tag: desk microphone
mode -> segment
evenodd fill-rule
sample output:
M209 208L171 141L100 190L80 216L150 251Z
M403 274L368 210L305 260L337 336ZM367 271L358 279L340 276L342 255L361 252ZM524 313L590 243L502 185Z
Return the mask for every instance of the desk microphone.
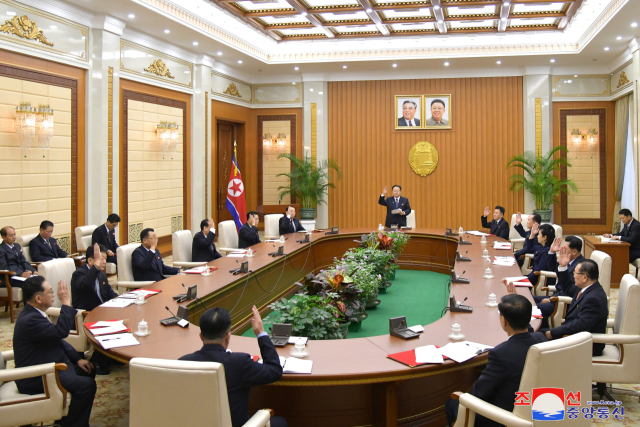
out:
M456 250L456 261L471 261L471 258L465 257L464 255L465 255L469 252L467 251L464 253L466 254L462 255L460 255L459 251Z
M466 270L464 270L462 274L456 278L460 278L458 279L462 278L462 277L466 272Z
M204 307L204 305L196 295L195 297L194 297L197 302L201 302L200 303L203 307L206 312L207 309L205 305ZM183 284L182 283L183 288L187 289L185 285ZM235 261L238 262L238 260Z
M170 312L174 318L177 318L177 316L170 310L168 306L165 306L166 310Z
M458 245L470 245L473 243L467 240L472 236L470 235L468 235L466 239L463 240L461 235Z
M459 276L456 275L455 270L452 269L451 272L451 282L459 284L462 283L467 284L465 283L470 283L469 279L463 278L462 277L466 272L466 270Z
M462 305L468 298L469 297L465 297L463 301L459 302L458 305Z

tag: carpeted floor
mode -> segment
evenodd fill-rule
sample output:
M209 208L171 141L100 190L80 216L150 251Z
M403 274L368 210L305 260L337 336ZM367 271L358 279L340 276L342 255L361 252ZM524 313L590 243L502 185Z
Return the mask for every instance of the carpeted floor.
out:
M128 427L129 409L129 374L127 365L113 365L109 376L97 376L97 383L98 389L92 413L91 422L91 427ZM629 426L640 427L640 404L637 397L613 395L622 402L625 409L625 417L624 421L598 419L591 422L607 426ZM14 324L10 323L9 314L0 309L0 350L8 350L12 348L12 340ZM618 299L618 289L611 289L611 298L610 317L613 319ZM441 306L445 296L436 289L436 297L433 303ZM640 391L640 384L621 385L613 384L617 387ZM397 291L394 287L399 288L397 279L387 293L392 298L392 293ZM407 315L409 324L429 323L414 321L412 316ZM172 257L167 257L163 260L168 264L172 263ZM635 268L630 266L630 274L635 275ZM116 282L115 277L109 280L113 286ZM383 304L388 302L382 294ZM13 363L9 362L8 367L13 367Z

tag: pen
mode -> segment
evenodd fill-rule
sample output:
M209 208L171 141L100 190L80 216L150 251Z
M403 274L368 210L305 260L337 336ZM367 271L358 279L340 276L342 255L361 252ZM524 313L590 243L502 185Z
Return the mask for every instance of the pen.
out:
M120 339L123 337L119 337L115 338L111 338L102 340L101 342L105 342L107 341Z

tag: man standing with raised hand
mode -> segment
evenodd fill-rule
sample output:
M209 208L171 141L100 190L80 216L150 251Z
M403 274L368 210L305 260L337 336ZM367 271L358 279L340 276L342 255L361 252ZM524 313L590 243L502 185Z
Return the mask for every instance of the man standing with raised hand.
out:
M487 218L491 213L489 206L485 207L483 216L481 218L483 228L490 228L490 233L498 237L508 240L509 238L509 226L504 218L505 208L501 206L496 206L494 210L493 217L493 221L489 222L488 223Z
M406 197L402 197L401 194L402 188L398 185L394 185L392 188L392 192L393 196L385 199L387 192L387 188L386 185L378 201L379 205L386 206L387 208L387 213L385 221L385 227L389 228L393 225L397 225L399 227L406 227L406 216L411 213L411 209L409 201Z

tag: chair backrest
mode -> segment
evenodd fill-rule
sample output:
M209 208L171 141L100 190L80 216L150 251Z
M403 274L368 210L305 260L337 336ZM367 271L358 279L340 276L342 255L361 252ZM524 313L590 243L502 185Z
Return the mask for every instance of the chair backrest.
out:
M585 408L591 396L592 348L592 341L591 334L587 332L581 332L564 338L537 344L530 347L527 356L519 387L519 391L531 393L533 388L548 387L563 387L566 393L570 392L581 392L581 404ZM532 420L532 410L536 407L515 405L513 413L523 419ZM583 426L589 426L591 421L581 417L571 422ZM570 360L571 364L558 363L559 360Z
M228 221L223 221L218 224L218 247L223 248L238 248L238 234L236 225L233 220L226 220Z
M510 230L509 235L509 239L514 239L521 238L520 234L515 230L516 220L516 214L513 214L511 218ZM521 215L522 219L521 225L522 225L525 231L525 232L530 230L527 226L528 219L529 215L527 214L523 214Z
M71 258L58 258L38 264L38 275L43 276L51 286L55 294L57 294L57 289L58 283L61 279L70 284L73 273L76 269L74 260ZM54 302L54 307L61 307L61 303L59 299L55 297Z
M410 214L406 216L406 226L409 227L416 228L416 221L415 210L412 209Z
M264 224L265 238L274 238L279 237L279 222L280 218L284 216L283 214L268 214L264 216Z
M116 252L117 256L117 275L119 281L134 281L133 273L132 268L132 259L131 261L132 254L135 249L140 246L140 243L133 243L125 245L118 247Z
M23 253L27 262L33 262L31 257L30 255L29 244L31 240L39 235L39 233L34 233L32 234L20 236L17 237L16 242L22 247L23 251Z
M612 260L611 256L601 251L596 250L591 253L590 259L594 261L598 264L599 274L599 282L602 286L608 296L610 296L610 287L612 264Z
M130 362L130 427L156 427L160 425L206 425L212 427L231 427L231 418L226 385L225 372L222 364L213 362L201 362L138 358L133 358ZM167 399L167 384L180 393L172 393L171 399ZM185 411L184 408L193 408Z
M190 230L181 230L176 232L172 233L172 253L174 261L181 262L192 262L192 250L193 236Z
M633 335L640 335L640 282L630 274L625 274L622 279L620 285L618 301L615 317L613 330L614 334Z
M93 231L98 227L95 225L86 225L84 226L76 227L75 230L77 249L80 252L86 252L87 248L91 245Z
M563 234L563 230L562 226L555 224L551 224L554 229L556 238L562 238Z

